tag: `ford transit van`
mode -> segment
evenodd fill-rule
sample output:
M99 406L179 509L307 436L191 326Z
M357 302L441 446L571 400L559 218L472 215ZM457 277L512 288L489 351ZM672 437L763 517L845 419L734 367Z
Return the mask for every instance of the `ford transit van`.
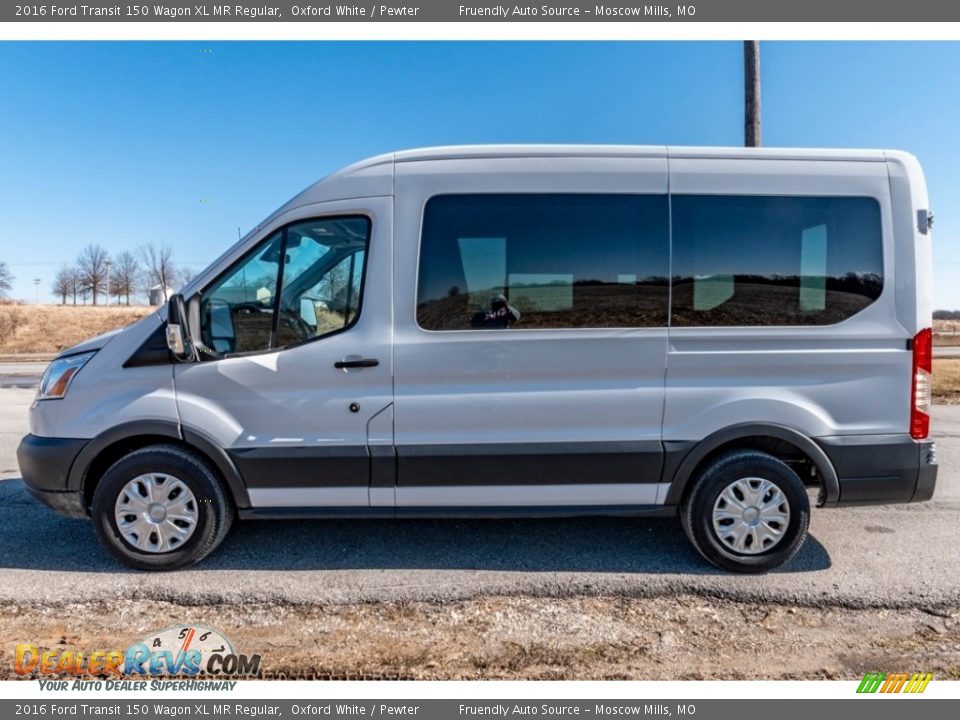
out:
M106 550L135 569L172 569L196 562L217 548L236 518L304 518L676 515L702 557L727 571L763 572L789 561L806 538L811 507L924 501L933 495L937 466L929 431L931 384L931 217L918 161L902 151L576 146L498 146L424 149L378 156L337 172L295 196L206 269L155 315L62 352L44 374L17 457L32 495L63 515L89 516Z

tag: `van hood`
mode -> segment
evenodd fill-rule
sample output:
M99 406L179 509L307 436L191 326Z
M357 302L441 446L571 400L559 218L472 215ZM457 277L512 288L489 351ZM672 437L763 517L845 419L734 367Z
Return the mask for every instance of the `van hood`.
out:
M73 346L63 350L56 356L59 357L77 354L90 351L100 350L105 346L116 336L126 328L118 328L86 340Z

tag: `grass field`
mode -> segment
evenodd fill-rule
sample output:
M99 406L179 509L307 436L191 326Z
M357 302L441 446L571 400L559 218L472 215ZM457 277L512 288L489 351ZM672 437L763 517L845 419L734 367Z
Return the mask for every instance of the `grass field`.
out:
M130 324L156 310L151 306L68 306L3 303L0 307L0 355L55 353L78 343L85 339Z
M933 360L933 398L935 403L960 404L960 358L939 358Z
M960 346L960 320L933 320L934 340L934 345L939 346L949 346L951 347Z

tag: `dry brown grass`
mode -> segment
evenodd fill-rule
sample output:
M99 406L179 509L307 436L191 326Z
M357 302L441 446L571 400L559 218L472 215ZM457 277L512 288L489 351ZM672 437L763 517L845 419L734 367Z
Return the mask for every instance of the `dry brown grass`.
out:
M934 345L939 346L948 346L953 347L960 346L960 320L933 320L934 341Z
M949 320L935 319L933 322L933 327L934 333L960 333L960 320Z
M5 303L0 305L0 354L55 353L93 336L130 324L156 310L149 306L64 306Z
M935 358L933 362L933 398L935 402L954 404L960 403L960 358Z

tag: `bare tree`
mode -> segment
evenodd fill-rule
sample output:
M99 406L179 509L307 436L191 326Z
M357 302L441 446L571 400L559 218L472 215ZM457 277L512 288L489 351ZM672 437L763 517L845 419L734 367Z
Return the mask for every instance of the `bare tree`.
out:
M6 262L0 260L0 297L4 297L12 288L12 284L14 277L8 268Z
M744 41L745 125L745 147L759 147L761 143L761 93L760 70L760 52L759 41Z
M125 304L130 306L130 294L135 293L140 284L142 272L138 259L129 251L124 251L117 256L114 261L111 282L111 290L118 299L118 304L121 297L125 297Z
M172 259L172 248L168 246L157 246L153 244L147 244L138 249L145 268L146 287L148 294L151 286L159 285L163 294L164 302L168 300L168 289L175 282L177 271Z
M319 290L321 296L335 299L338 294L343 292L347 287L347 281L350 270L350 265L349 261L342 261L326 273L320 283Z
M75 307L77 303L77 297L82 289L82 284L79 271L76 267L72 266L69 269L69 274L70 290L72 297L72 303Z
M186 267L180 268L178 283L181 287L185 286L191 282L196 275L196 273L193 269Z
M108 254L106 250L98 245L92 244L85 247L78 258L77 263L82 286L90 292L93 306L97 305L97 295L106 284L108 271L107 266Z
M70 293L74 279L74 275L72 269L65 264L63 264L55 276L51 289L52 293L61 297L61 305L66 305L67 301L67 297Z

